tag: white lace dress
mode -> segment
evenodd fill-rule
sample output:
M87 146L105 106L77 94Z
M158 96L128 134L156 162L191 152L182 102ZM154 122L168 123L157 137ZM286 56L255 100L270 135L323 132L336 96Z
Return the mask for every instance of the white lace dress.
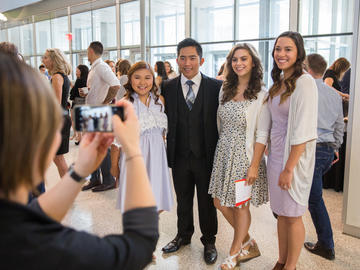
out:
M164 111L164 106L160 99L155 104L155 99L151 93L150 96L149 106L144 105L139 99L137 94L133 94L134 101L133 104L139 120L140 126L140 145L144 159L146 168L155 198L158 210L170 211L173 205L174 200L173 198L171 182L167 160L167 157L165 145L163 137L167 130L167 117ZM126 176L125 157L122 151L120 158L119 165L120 169L118 201L117 202L117 207L124 213L124 205L126 189Z

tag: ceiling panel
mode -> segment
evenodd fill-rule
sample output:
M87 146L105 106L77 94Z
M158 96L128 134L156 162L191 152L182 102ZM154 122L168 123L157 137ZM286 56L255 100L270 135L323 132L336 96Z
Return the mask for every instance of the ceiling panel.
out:
M18 8L22 7L35 3L42 1L43 0L15 0L17 1L11 0L1 0L0 11L1 13L8 11Z

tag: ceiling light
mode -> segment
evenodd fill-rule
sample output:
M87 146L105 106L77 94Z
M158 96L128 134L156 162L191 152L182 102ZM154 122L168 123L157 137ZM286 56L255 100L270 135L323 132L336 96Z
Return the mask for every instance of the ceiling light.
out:
M0 13L0 21L7 21L7 18L4 14Z

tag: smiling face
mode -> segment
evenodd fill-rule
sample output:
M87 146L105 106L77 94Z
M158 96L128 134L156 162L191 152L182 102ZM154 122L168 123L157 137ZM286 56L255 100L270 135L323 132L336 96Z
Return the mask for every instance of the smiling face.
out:
M166 73L169 74L171 70L169 63L166 62L164 63L165 67Z
M297 59L297 55L298 53L296 45L292 39L288 37L280 37L277 41L274 51L274 59L279 69L280 69L285 72L284 73L288 72L292 70Z
M245 49L239 49L234 52L231 62L232 60L232 68L236 75L237 74L239 78L250 77L253 66L253 63L252 58L248 51Z
M76 77L79 78L80 78L81 74L81 72L79 68L76 68Z
M178 67L179 65L179 70L186 78L190 80L198 74L200 66L204 63L204 59L202 58L200 59L199 55L196 50L195 46L191 46L187 47L181 48L177 59Z
M133 90L140 96L147 96L152 88L154 83L154 79L152 73L147 69L139 69L133 73L130 80Z

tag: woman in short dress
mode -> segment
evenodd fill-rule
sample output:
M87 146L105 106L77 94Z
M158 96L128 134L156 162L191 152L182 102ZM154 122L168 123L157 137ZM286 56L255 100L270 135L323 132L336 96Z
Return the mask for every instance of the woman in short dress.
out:
M154 74L150 66L145 61L140 61L133 65L129 71L128 76L129 80L125 87L127 91L124 98L132 102L138 117L140 124L140 144L147 170L149 178L155 198L158 211L170 211L173 205L173 197L169 171L167 160L164 138L167 128L167 117L164 111L164 101L163 97L158 95ZM119 164L120 169L119 186L119 194L117 203L117 207L123 212L125 199L126 187L126 160L124 154L121 152Z
M269 94L259 121L259 129L265 134L269 134L270 142L267 169L270 197L270 205L272 210L277 216L277 222L279 249L279 258L273 270L294 270L304 242L305 230L302 218L307 208L314 170L317 132L317 87L315 81L310 75L303 72L303 62L305 58L305 53L303 39L299 33L289 31L281 34L276 40L272 54L274 61L271 74L274 83L270 89ZM262 147L254 148L261 151L265 149L266 140L262 140Z
M52 87L59 102L65 113L64 116L63 126L61 131L62 139L61 144L55 157L54 162L57 167L60 177L64 176L68 169L64 156L69 150L69 141L71 124L71 120L67 106L67 101L69 94L70 86L70 82L68 76L71 72L71 65L67 60L63 52L56 48L54 49L47 49L42 59L43 63L48 70L51 77L51 81Z
M252 45L246 43L236 45L227 56L226 65L227 72L224 83L219 96L218 120L219 128L219 138L215 154L209 189L209 193L214 199L214 206L221 211L234 230L234 236L229 255L221 266L221 269L234 269L240 261L251 259L261 255L254 240L249 237L248 232L251 221L251 216L249 208L249 201L239 205L236 204L235 185L235 180L247 179L247 185L253 185L251 193L251 201L253 205L258 206L268 201L268 193L265 162L262 155L255 158L253 152L256 135L258 117L261 111L266 93L262 83L263 72L259 56Z

